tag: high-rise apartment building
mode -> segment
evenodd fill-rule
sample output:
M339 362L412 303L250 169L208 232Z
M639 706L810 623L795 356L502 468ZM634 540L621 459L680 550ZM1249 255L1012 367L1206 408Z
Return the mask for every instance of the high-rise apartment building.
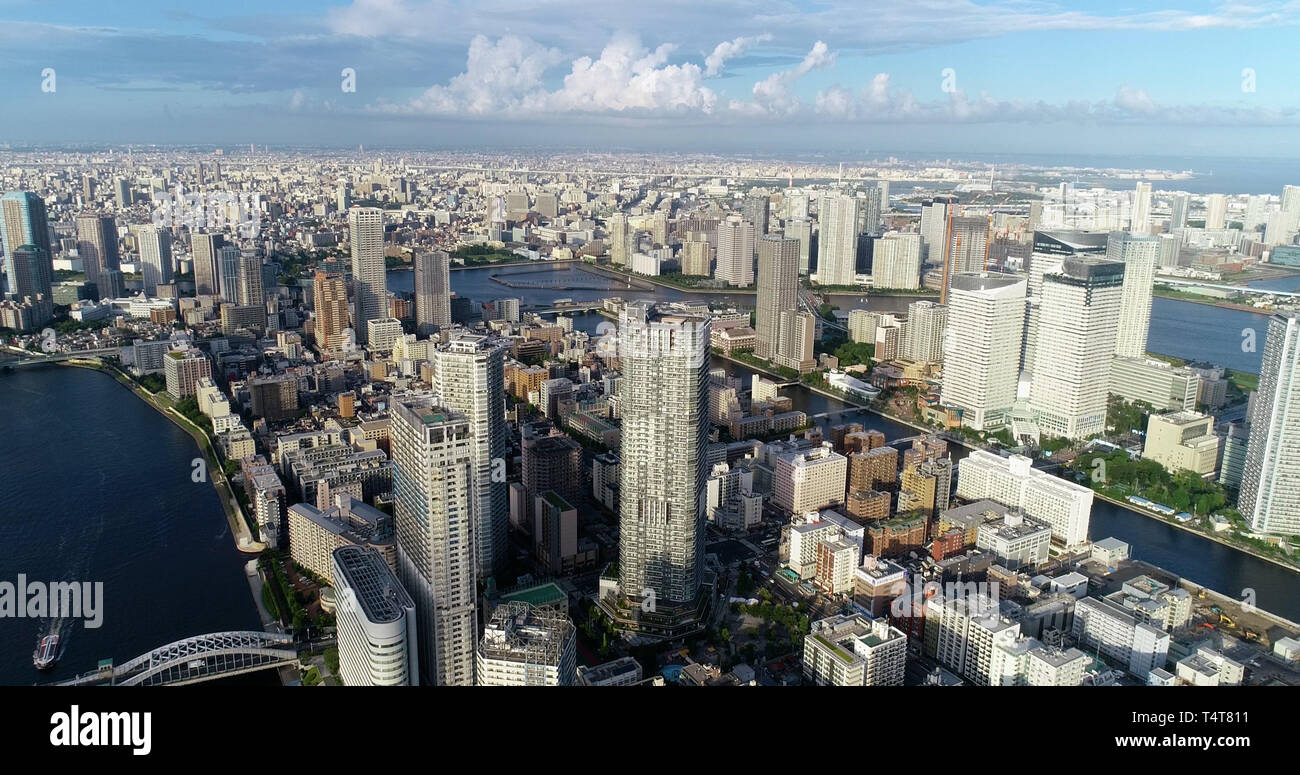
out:
M220 234L194 233L191 237L191 249L197 296L221 294L220 279L220 252L225 243L225 237Z
M635 602L636 611L655 614L660 621L681 610L689 619L703 582L708 462L706 452L709 431L708 400L710 324L708 318L690 314L672 305L658 305L645 301L631 301L622 312L619 327L619 354L624 367L618 393L622 420L619 571L621 592ZM641 605L653 599L648 611Z
M995 429L1007 424L1011 408L1016 400L1025 308L1026 281L1018 276L983 273L954 275L950 284L947 327L943 357L944 368L941 392L941 404L962 410L962 425L978 430Z
M266 301L264 287L263 267L261 259L255 250L242 250L240 254L238 264L239 268L238 277L238 303L242 306L252 307L264 305Z
M348 326L348 305L346 283L343 273L332 273L317 269L314 278L314 299L315 321L314 335L319 350L333 352L338 352L344 345L344 331Z
M989 219L985 216L952 216L948 225L948 276L950 280L955 274L985 271L988 256L989 234Z
M473 430L472 507L477 557L477 571L481 577L491 576L502 568L507 558L509 511L508 486L504 479L504 468L511 448L505 416L504 356L508 346L500 339L477 334L461 333L439 347L434 354L434 390L442 404L465 415Z
M740 287L752 285L754 281L755 228L753 223L732 217L718 225L718 244L716 254L715 278L726 282L730 285Z
M1190 208L1190 196L1187 194L1175 194L1171 201L1171 216L1169 226L1169 231L1172 232L1186 227Z
M799 274L806 277L810 272L812 232L812 221L805 216L792 218L785 222L784 237L799 241Z
M1123 291L1115 352L1116 357L1133 358L1145 356L1152 305L1152 288L1159 257L1160 241L1157 237L1145 235L1138 236L1121 232L1111 232L1108 241L1106 259L1124 263Z
M633 245L633 232L630 227L627 215L619 211L610 216L607 222L607 229L609 244L608 248L611 258L611 263L616 266L624 266L630 264L630 258L635 249Z
M1226 225L1226 196L1222 194L1208 194L1206 198L1206 211L1205 228L1215 230L1223 229Z
M157 285L170 283L173 277L172 246L171 235L168 229L155 226L146 226L139 231L140 254L142 267L143 290L147 296L155 295Z
M417 333L422 336L427 336L434 331L451 326L449 264L450 258L446 251L418 251L414 257L414 295L416 307Z
M756 193L751 193L744 198L742 206L742 218L754 225L756 239L760 239L767 234L769 225L770 200L768 194Z
M805 683L821 686L903 686L907 652L907 636L883 617L871 621L860 614L834 616L811 623L811 631L804 641L803 670Z
M755 312L755 328L757 335L756 355L761 358L772 359L776 353L782 312L794 312L798 307L798 241L773 235L766 235L758 240L758 283Z
M908 319L904 334L901 355L905 359L921 363L934 363L942 361L944 343L948 322L949 308L927 300L921 300L908 305Z
M430 395L398 398L392 407L391 435L395 532L397 536L399 572L403 585L416 604L421 682L428 684L473 686L476 637L476 586L473 506L474 466L474 435L470 422L460 413L443 408Z
M217 264L219 269L219 284L218 291L223 302L234 305L240 304L241 251L236 245L226 244L221 246L218 252Z
M84 274L88 283L95 285L100 298L112 298L112 292L98 286L103 282L100 277L101 273L120 268L117 228L113 216L88 214L76 217L78 255L82 261Z
M376 318L389 317L384 246L384 233L383 212L380 208L354 207L348 211L352 269L354 288L354 303L353 328L358 344L365 344L367 335L367 321Z
M1251 423L1238 506L1255 531L1300 536L1300 498L1297 494L1297 484L1300 480L1300 317L1295 313L1280 313L1270 317Z
M871 277L873 289L904 289L912 290L920 288L921 262L921 235L914 233L891 232L873 241Z
M1130 231L1136 234L1143 235L1150 234L1150 221L1152 194L1151 183L1137 182L1135 189L1131 211Z
M1029 399L1040 428L1050 435L1073 439L1081 439L1105 431L1110 374L1121 311L1125 265L1117 262L1094 258L1067 258L1058 271L1045 275L1037 343L1036 366Z
M45 201L34 192L14 191L5 193L0 199L0 244L4 249L3 266L10 292L16 292L14 258L16 250L25 245L31 245L41 249L47 261L53 257Z
M827 195L820 199L818 216L820 227L818 250L817 281L821 285L851 286L855 284L858 237L858 227L860 202L856 197L844 195Z

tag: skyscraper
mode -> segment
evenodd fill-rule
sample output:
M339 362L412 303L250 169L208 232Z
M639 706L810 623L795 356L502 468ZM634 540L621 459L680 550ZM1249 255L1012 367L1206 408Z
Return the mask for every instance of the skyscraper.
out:
M955 216L951 218L948 233L949 278L957 273L985 271L988 252L988 237L989 223L987 217L982 216Z
M859 201L856 197L841 195L828 195L822 197L819 203L819 214L820 232L818 250L817 280L819 284L849 286L854 284L856 271Z
M511 449L505 415L504 357L507 346L501 339L462 332L434 352L435 371L434 390L442 404L464 414L473 432L471 508L473 513L478 575L489 577L502 568L507 558L509 519L508 485L504 478L504 467Z
M785 224L785 237L799 241L799 274L806 277L810 271L812 227L812 221L806 217L798 217L788 220Z
M996 429L1006 424L1016 398L1025 309L1026 281L1020 277L985 273L959 274L951 278L948 310L948 320L943 356L944 366L941 393L941 404L962 409L962 425L978 430Z
M1121 232L1111 232L1108 241L1106 259L1124 263L1123 296L1117 335L1115 355L1119 357L1140 357L1145 356L1152 305L1152 287L1160 250L1160 240L1156 237L1145 235L1134 235Z
M156 285L170 283L173 277L172 262L171 234L169 230L155 226L146 226L139 233L143 288L145 294L151 296L156 295Z
M1135 189L1130 222L1130 231L1136 234L1145 235L1149 233L1149 228L1151 205L1151 183L1138 182Z
M1223 229L1226 225L1226 197L1222 194L1211 194L1206 197L1206 213L1205 229Z
M419 660L418 631L415 603L398 581L378 550L370 547L347 545L335 549L331 556L332 576L337 595L337 635L340 677L347 686L398 686L419 684Z
M197 295L221 295L220 277L221 273L219 264L220 252L225 243L224 235L219 234L196 233L192 235L192 246L193 268Z
M1258 387L1253 411L1238 506L1243 516L1250 520L1252 529L1259 532L1295 535L1300 534L1300 499L1295 482L1300 481L1300 318L1293 312L1274 314L1269 320Z
M758 282L755 312L755 327L757 335L756 353L758 357L771 360L776 353L779 337L778 328L782 311L796 311L798 304L798 240L772 235L765 235L758 240Z
M238 259L238 303L242 306L261 306L266 302L263 282L262 261L255 250L242 250Z
M427 684L473 686L476 630L476 589L473 509L472 505L474 440L471 425L464 415L439 406L431 395L397 398L392 409L391 438L393 465L394 523L397 541L399 575L407 592L415 602L419 645L419 670L422 681Z
M930 363L942 361L949 309L927 299L911 303L908 307L908 320L902 348L902 358L921 363Z
M716 258L715 278L734 286L748 286L754 284L754 272L755 228L752 223L732 217L718 225L718 243Z
M419 251L414 256L414 294L416 307L417 333L423 336L427 336L434 331L451 325L449 268L450 256L444 251Z
M1044 276L1037 345L1036 365L1030 395L1030 402L1042 430L1052 435L1072 439L1080 439L1105 431L1110 365L1114 353L1123 295L1124 264L1103 259L1070 257L1065 260L1059 269Z
M619 388L622 422L619 572L621 592L636 603L633 615L652 613L662 620L680 612L693 612L704 572L705 490L707 475L709 349L710 325L708 318L689 315L671 306L658 306L645 300L628 302L619 321L619 348L624 373Z
M348 304L345 277L340 273L331 273L321 270L317 270L314 277L314 299L315 321L314 334L318 349L324 351L337 352L343 345L343 332L348 323Z
M634 250L632 243L632 234L626 213L616 212L610 216L607 222L607 228L609 243L608 249L611 257L611 264L618 266L623 266L629 264L631 254Z
M43 198L32 192L15 191L5 193L0 199L0 239L4 252L4 271L8 279L8 291L16 291L13 258L17 249L25 245L31 245L41 249L47 260L52 259L52 254L46 208Z
M120 268L117 233L115 222L112 216L87 214L77 217L76 222L78 234L77 243L78 254L82 261L86 281L96 286L96 291L100 298L111 298L112 290L98 287L101 283L100 274L109 270L116 270Z
M1189 208L1190 206L1190 197L1186 194L1176 194L1171 201L1171 215L1169 227L1169 232L1186 227Z
M223 244L217 251L217 263L219 271L219 282L218 291L223 301L232 304L240 304L240 275L241 253L239 248L232 244Z
M769 223L770 201L768 195L760 193L751 193L744 198L742 206L742 218L754 225L756 238L760 238L768 233Z
M384 248L384 234L383 211L378 208L364 207L354 207L349 210L350 248L354 289L354 304L353 329L358 344L365 344L369 320L389 317Z
M871 277L873 288L886 289L918 289L920 285L921 263L921 235L914 233L891 232L873 241Z
M17 301L40 295L49 303L52 299L52 262L42 248L31 244L18 246L9 257L13 273L10 278L11 291Z

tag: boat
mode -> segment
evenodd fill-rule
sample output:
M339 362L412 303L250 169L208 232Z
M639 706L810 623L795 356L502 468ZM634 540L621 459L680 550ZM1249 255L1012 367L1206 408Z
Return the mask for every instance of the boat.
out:
M33 663L37 669L44 670L51 668L58 659L60 638L56 633L42 637L33 656Z

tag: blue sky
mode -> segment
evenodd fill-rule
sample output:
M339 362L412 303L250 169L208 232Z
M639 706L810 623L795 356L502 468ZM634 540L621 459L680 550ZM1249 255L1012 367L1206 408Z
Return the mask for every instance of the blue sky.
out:
M1125 2L1052 3L1035 0L827 0L823 2L697 0L633 3L622 0L353 0L333 3L232 1L183 9L152 0L105 3L0 0L0 97L6 107L0 142L271 144L463 147L488 144L815 152L848 149L950 154L1004 152L1300 156L1300 87L1294 41L1300 24L1300 0L1174 0L1175 7L1156 10ZM55 71L55 91L41 91L45 67ZM342 89L344 67L355 70L355 92ZM1247 67L1253 72L1254 91L1242 89Z

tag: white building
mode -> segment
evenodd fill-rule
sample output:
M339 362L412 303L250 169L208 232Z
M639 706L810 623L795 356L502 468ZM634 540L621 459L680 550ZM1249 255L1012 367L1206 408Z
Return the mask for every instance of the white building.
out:
M511 601L497 606L486 626L476 652L476 686L572 686L577 680L576 654L576 629L565 613L552 606L535 606L522 601Z
M473 426L465 415L440 407L431 395L399 398L392 407L391 435L395 526L398 540L398 565L403 584L416 603L423 680L424 684L473 686L476 639L476 579L473 508L476 453Z
M1106 259L1124 263L1122 298L1115 350L1115 357L1132 358L1145 357L1152 304L1152 286L1159 257L1160 242L1158 238L1145 235L1145 228L1141 237L1113 231L1108 238ZM1150 192L1147 186L1148 210Z
M333 575L336 593L336 612L340 679L348 686L396 686L419 685L420 671L415 604L379 554L374 550L356 546L336 548L332 556Z
M855 284L860 201L856 197L843 195L827 195L820 198L818 217L820 227L817 280L820 285L850 286Z
M783 453L777 456L774 462L772 478L773 503L793 514L801 514L811 511L816 511L843 503L848 465L847 458L835 452L829 442L820 447Z
M1032 467L1032 459L1014 454L1006 459L985 450L975 450L958 464L957 496L969 500L991 499L1011 508L1020 510L1027 516L1051 526L1053 539L1067 546L1077 546L1087 542L1091 508L1094 495L1092 490Z
M1136 677L1145 679L1152 670L1164 666L1170 643L1170 635L1158 628L1140 621L1133 612L1112 601L1085 598L1077 602L1071 633L1082 648L1098 653Z
M873 241L871 277L873 289L918 289L920 285L920 277L922 258L921 234L914 233L889 232Z
M732 217L718 225L718 240L714 277L733 286L748 286L754 284L755 227L753 223Z
M996 429L1007 424L1011 409L1016 400L1025 310L1026 281L1013 276L980 273L954 275L950 282L947 329L943 356L944 366L941 394L941 404L962 410L962 425L978 430Z
M348 212L355 307L353 318L353 328L359 344L366 344L369 320L389 317L384 246L384 234L383 211L378 208L353 207Z
M903 682L907 648L907 636L883 618L871 621L859 614L835 616L812 623L810 632L804 641L803 674L805 683L822 686L901 686Z
M1067 258L1059 270L1045 275L1036 349L1034 377L1030 393L1030 401L1039 427L1048 434L1071 439L1081 439L1105 431L1111 363L1114 353L1121 305L1124 264L1092 258Z
M1239 510L1258 532L1300 535L1300 499L1296 495L1296 482L1300 480L1300 318L1295 313L1275 314L1269 322L1258 388L1256 393L1239 501Z

